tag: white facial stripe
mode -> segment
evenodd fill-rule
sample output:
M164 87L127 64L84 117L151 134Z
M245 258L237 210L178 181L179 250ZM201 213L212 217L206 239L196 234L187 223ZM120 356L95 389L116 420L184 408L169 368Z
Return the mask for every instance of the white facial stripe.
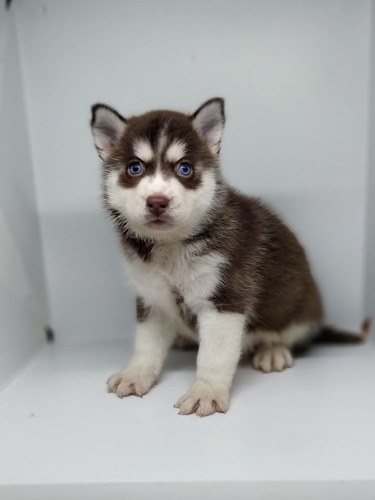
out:
M185 144L180 141L176 141L178 142L173 142L168 148L165 155L168 162L175 163L179 161L184 156L186 151L186 147Z
M166 142L168 138L168 135L165 129L165 127L161 132L158 139L157 148L157 154L160 159L161 154L164 149Z
M134 155L144 162L146 163L152 161L153 157L154 157L154 153L151 146L148 141L143 139L139 139L134 145L133 147Z
M146 199L147 197L156 193L159 193L164 195L171 199L176 190L174 187L174 183L179 181L172 180L168 181L163 177L161 173L157 172L154 176L147 176L139 182L139 186L138 193Z

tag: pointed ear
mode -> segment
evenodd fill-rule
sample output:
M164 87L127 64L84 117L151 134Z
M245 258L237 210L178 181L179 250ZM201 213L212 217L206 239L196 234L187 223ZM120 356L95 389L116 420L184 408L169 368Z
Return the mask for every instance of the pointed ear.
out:
M102 104L97 104L91 107L92 113L91 128L94 141L96 147L99 155L102 160L106 160L111 152L112 148L124 131L126 127L126 119L109 106Z
M212 153L217 154L220 152L220 144L223 132L225 120L224 109L224 99L220 98L213 98L202 105L191 117L193 126L200 136L207 144Z

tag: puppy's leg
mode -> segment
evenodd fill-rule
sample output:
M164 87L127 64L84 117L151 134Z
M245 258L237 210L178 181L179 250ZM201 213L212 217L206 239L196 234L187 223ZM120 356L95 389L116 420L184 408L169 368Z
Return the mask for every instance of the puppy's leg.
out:
M138 322L137 326L134 352L128 367L110 377L107 382L108 386L108 392L115 392L120 398L133 394L141 397L146 394L157 381L167 354L168 350L172 343L175 335L173 324L165 318L150 312L146 320Z
M210 310L199 315L199 325L200 343L197 360L197 373L196 380L187 393L176 403L175 407L180 408L180 414L188 414L195 413L200 416L206 416L218 412L226 412L229 405L230 389L241 352L242 338L244 332L245 316L237 313L222 313Z

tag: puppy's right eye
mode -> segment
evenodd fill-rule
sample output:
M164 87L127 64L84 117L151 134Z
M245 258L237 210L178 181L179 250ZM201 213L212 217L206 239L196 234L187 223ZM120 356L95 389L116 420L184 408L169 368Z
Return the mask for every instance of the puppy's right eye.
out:
M144 171L144 168L140 162L135 162L131 163L127 170L130 175L133 176L137 176L141 175Z

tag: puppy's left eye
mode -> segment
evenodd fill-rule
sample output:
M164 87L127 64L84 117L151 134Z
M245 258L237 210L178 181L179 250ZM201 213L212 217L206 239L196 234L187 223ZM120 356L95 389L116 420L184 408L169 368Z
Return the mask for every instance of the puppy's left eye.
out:
M190 176L192 172L192 168L190 164L186 162L183 162L179 164L176 170L178 175L185 177L186 177Z

